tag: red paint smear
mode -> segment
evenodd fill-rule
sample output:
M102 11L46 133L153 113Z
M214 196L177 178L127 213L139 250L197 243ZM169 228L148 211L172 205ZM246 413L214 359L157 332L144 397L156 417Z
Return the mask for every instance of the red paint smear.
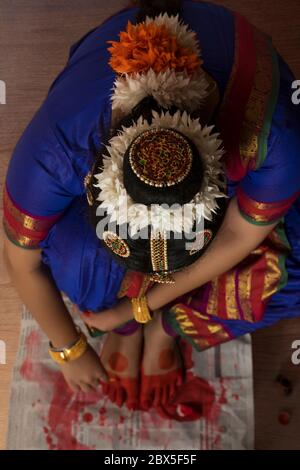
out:
M226 391L224 383L224 378L220 378L221 391L221 395L219 399L219 404L227 404L228 402L227 398L226 397Z
M221 436L219 435L217 435L214 441L214 446L216 446L220 445L221 441Z
M148 441L150 438L149 432L147 428L147 427L142 426L139 433L140 437L140 439L145 440L143 441Z
M99 424L100 426L104 426L106 421L106 415L107 411L105 407L101 407L99 411Z
M72 434L72 426L79 423L79 418L86 405L99 403L99 393L84 394L84 400L79 400L68 387L61 373L50 369L40 364L36 364L26 359L22 364L20 372L25 379L36 382L42 387L47 388L51 385L54 389L46 421L48 426L43 428L49 450L59 449L66 450L88 450L88 447L78 442ZM202 418L215 422L219 416L222 404L227 403L226 392L223 379L221 379L221 396L217 403L214 389L205 379L195 376L190 370L194 364L192 358L193 349L187 342L181 342L181 349L182 357L186 374L185 382L178 391L174 400L166 406L157 408L158 416L165 419L180 421L192 421ZM105 425L107 409L103 405L99 411L99 426ZM40 338L40 334L31 334L27 339L26 344L35 345ZM94 419L91 413L85 413L82 420L88 424ZM120 416L120 424L124 424L125 418ZM148 438L147 429L142 438Z
M216 424L220 416L222 409L223 405L228 403L227 397L226 396L225 379L223 378L219 378L221 390L220 396L218 401L215 403L210 416L209 421Z
M282 411L278 416L278 420L281 425L287 425L289 424L291 420L291 416L290 412L286 411Z
M46 437L46 441L48 445L49 450L56 450L56 446L53 443L53 442L52 438L48 435Z
M39 331L32 331L27 337L25 343L27 347L33 346L39 343L41 339L41 335L40 335Z
M86 423L91 423L93 420L93 415L90 413L85 413L83 416L83 421Z
M67 385L61 373L52 370L40 364L31 363L27 358L21 366L21 373L25 379L36 382L42 387L48 387L50 383L54 388L53 394L46 420L48 427L44 427L44 431L46 435L46 440L49 449L74 450L89 450L89 447L79 443L72 434L72 429L73 425L79 422L79 414L84 409L87 404L96 403L99 401L99 395L95 393L86 394L86 400L82 401L76 400L74 395ZM55 438L56 444L53 444Z
M72 428L74 424L79 422L79 414L85 407L87 403L85 402L80 402L74 399L74 395L67 385L61 373L57 373L57 378L54 384L54 391L48 414L48 423L52 434L56 436L57 440L57 448L64 450L89 450L89 447L78 442L72 434ZM94 402L99 401L99 396L96 397Z
M239 395L237 394L233 394L232 396L237 402L239 399Z
M38 382L44 384L48 383L52 383L55 379L58 373L49 369L38 363L34 363L27 359L25 359L20 369L20 373L26 380L31 381Z

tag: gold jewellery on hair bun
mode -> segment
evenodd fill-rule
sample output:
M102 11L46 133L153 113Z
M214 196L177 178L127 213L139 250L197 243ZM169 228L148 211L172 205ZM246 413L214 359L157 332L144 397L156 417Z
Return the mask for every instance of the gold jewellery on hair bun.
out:
M156 187L163 187L172 186L177 184L184 180L191 170L193 158L192 148L186 138L174 130L163 128L153 128L140 134L133 142L129 152L129 159L132 170L141 181L148 185Z
M168 272L168 262L167 243L166 234L159 232L154 234L152 231L150 241L150 248L151 256L152 268L154 272L151 276L151 280L155 282L162 283L174 284L175 282Z
M110 250L114 252L116 254L121 257L126 258L130 256L130 249L126 242L120 237L116 234L112 232L108 231L104 231L106 232L103 232L103 240Z

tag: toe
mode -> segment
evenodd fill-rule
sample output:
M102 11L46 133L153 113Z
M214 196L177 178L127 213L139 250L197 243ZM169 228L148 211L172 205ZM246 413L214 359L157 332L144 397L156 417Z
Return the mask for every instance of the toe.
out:
M156 407L160 406L162 402L162 391L164 387L156 387L154 393L154 397L153 406Z
M103 394L107 395L108 393L109 384L104 382L100 380L99 381L100 385L102 386L102 390Z
M127 397L126 402L127 408L130 410L136 410L138 407L138 400L136 399L131 399L133 398L128 399Z
M176 391L176 387L174 382L172 381L169 386L169 398L171 402L174 399Z
M145 375L142 372L142 385L140 397L140 408L144 411L148 411L150 407L151 407L153 403L154 393L153 388L150 382L149 377Z
M109 399L113 402L117 401L116 400L116 387L113 385L109 385L108 394Z
M148 389L143 391L140 398L140 405L141 409L145 411L149 410L151 407L153 403L153 390L149 388Z
M176 376L177 374L176 379L176 388L179 388L183 383L183 379L182 370L180 370L182 369L178 370Z
M123 388L121 384L120 385L116 391L116 403L120 408L124 403L126 398L126 394L124 389Z
M169 401L170 393L170 385L166 384L162 389L162 396L161 401L163 405L167 405Z
M128 379L126 382L126 388L125 386L126 396L126 404L128 409L133 410L131 409L136 409L138 405L139 388L138 381L135 379Z

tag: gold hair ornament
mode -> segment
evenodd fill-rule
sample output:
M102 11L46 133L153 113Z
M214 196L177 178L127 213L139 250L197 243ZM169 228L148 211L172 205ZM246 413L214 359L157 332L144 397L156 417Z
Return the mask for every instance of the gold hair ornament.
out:
M127 243L120 237L116 234L112 232L108 231L104 231L102 236L103 238L104 243L108 246L108 248L116 254L121 257L126 258L130 256L130 249Z
M167 240L165 232L161 233L162 232L155 233L151 232L150 243L151 262L152 264L153 273L150 280L159 283L163 283L174 284L175 282L168 272L168 261L167 244Z

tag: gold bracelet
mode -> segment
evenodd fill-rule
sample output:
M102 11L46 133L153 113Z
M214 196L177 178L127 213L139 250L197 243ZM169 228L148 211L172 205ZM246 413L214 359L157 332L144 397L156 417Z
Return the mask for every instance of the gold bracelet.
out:
M76 342L69 346L61 348L54 348L51 342L49 344L49 349L48 351L50 356L53 360L59 364L63 364L67 362L75 360L82 356L88 347L88 342L86 337L79 327L76 327L79 333L79 337Z
M135 320L139 323L146 323L150 321L152 319L149 308L148 308L146 296L142 296L137 298L132 298L131 301L134 316Z

